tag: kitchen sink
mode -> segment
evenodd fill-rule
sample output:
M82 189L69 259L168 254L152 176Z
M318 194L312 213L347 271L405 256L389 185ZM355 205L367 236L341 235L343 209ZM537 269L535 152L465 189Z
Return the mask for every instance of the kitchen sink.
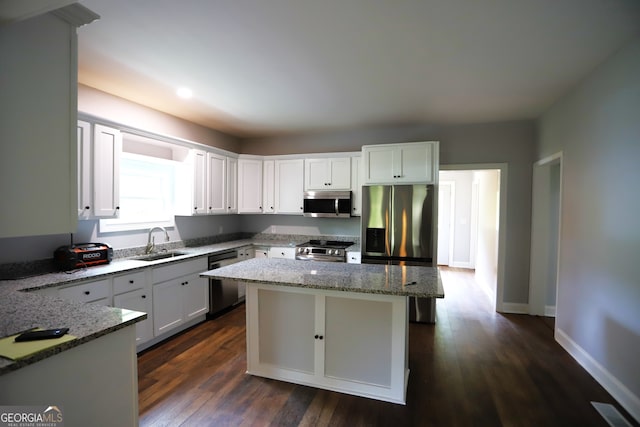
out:
M173 251L167 252L154 253L133 257L131 259L143 261L153 261L180 256L189 254L189 252Z

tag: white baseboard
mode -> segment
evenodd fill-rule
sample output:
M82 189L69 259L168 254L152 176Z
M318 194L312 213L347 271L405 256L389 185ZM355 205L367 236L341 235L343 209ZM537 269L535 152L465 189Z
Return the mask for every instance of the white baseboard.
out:
M503 302L500 306L498 310L499 312L515 314L529 314L529 308L528 304L524 303L507 303Z
M606 390L612 395L617 402L629 412L629 414L637 420L640 420L640 398L634 394L619 380L598 362L594 359L581 347L575 342L564 332L560 329L556 327L555 336L556 341Z
M548 317L556 317L556 306L550 306L546 305L544 310L545 312L545 316Z
M458 268L469 269L473 269L475 268L474 265L469 262L451 262L449 265L449 267Z

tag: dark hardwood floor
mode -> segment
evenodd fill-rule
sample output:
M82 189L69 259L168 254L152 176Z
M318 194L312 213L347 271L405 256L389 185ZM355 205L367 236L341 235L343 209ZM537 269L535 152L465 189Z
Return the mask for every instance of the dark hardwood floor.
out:
M591 405L590 401L614 403L613 399L553 339L553 325L541 318L525 315L504 315L494 312L487 297L473 282L473 274L458 269L441 269L446 297L437 301L437 321L436 325L410 324L410 374L407 405L398 405L246 375L245 312L243 305L212 321L207 321L140 355L138 363L140 426L482 426L608 426Z

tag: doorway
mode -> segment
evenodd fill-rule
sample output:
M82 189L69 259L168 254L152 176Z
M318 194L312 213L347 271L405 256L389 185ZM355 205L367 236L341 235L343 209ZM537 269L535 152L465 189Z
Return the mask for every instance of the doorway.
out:
M550 317L556 317L556 307L560 227L561 201L562 153L557 153L535 163L533 167L532 212L531 258L529 289L529 314Z
M438 218L438 244L437 261L438 265L467 269L474 272L475 281L487 295L497 311L502 311L502 288L504 273L503 259L504 217L506 210L506 180L507 168L506 164L490 164L488 165L441 165L439 177Z

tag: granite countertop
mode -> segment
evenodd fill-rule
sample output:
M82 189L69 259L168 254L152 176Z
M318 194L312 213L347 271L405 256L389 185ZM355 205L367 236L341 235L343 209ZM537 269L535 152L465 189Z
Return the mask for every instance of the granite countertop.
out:
M303 240L290 238L285 240L265 239L243 239L193 247L180 247L179 251L186 255L153 261L143 261L130 258L116 258L109 264L66 272L57 272L14 280L0 280L0 337L10 336L36 327L47 328L69 327L69 334L74 335L76 339L17 361L0 357L0 375L15 370L143 320L147 318L146 313L117 308L86 304L40 294L33 291L62 286L93 279L97 279L156 266L193 259L222 251L250 245L267 247L278 246L294 246Z
M204 273L202 276L223 279L230 279L239 281L318 289L391 295L444 298L444 291L438 269L434 267L404 266L372 264L355 264L290 260L286 259L263 259L247 260Z

